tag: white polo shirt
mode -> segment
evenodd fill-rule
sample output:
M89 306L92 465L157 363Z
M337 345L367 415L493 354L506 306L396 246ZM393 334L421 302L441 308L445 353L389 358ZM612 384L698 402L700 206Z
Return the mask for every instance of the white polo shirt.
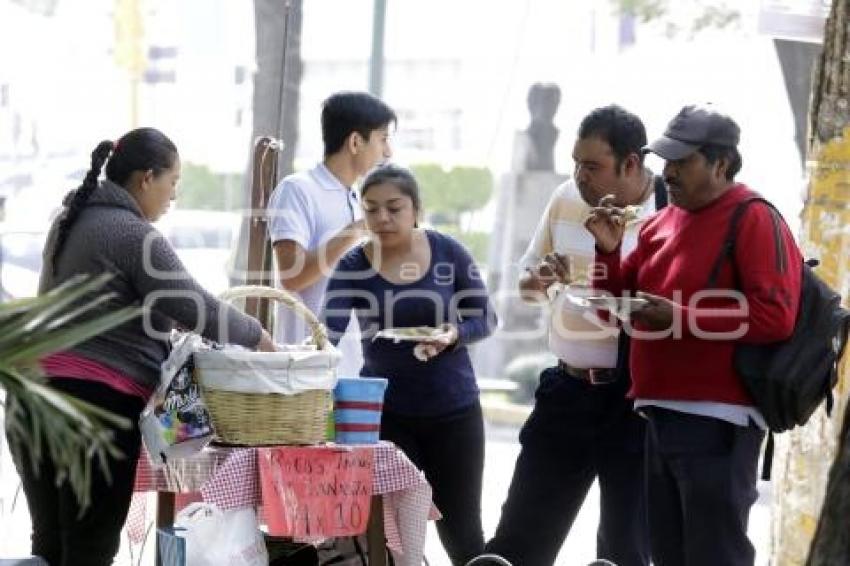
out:
M313 251L326 242L351 223L362 218L363 214L356 192L342 184L322 162L309 170L289 175L280 182L271 195L267 209L269 237L272 244L282 240L293 240L308 251ZM274 337L278 343L299 343L308 335L306 325L285 307L278 307ZM311 285L301 290L298 295L307 307L317 315L321 308L329 276L337 263L328 261L323 267L325 275ZM356 364L352 357L360 356L358 342L354 354L344 344L340 345L347 365ZM280 285L279 278L275 277L276 283Z
M540 263L546 254L554 252L568 256L574 284L570 287L570 293L577 296L599 294L591 289L588 271L595 260L595 240L583 224L591 208L582 200L574 180L570 179L555 189L526 252L520 261L522 268L531 268ZM592 311L575 306L562 295L552 303L549 331L549 348L557 357L575 368L616 368L619 330L614 323L602 320ZM629 224L626 228L622 243L623 258L636 247L638 232L643 220L656 213L654 191L649 191L648 197L640 206L637 221Z

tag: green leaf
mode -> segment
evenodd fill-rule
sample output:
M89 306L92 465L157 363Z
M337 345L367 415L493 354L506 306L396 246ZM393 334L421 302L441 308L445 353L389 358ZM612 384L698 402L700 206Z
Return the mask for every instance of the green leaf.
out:
M47 332L39 336L37 341L10 351L5 357L5 362L11 364L20 363L26 360L43 357L51 353L67 349L92 337L139 316L145 309L138 307L127 307L93 320L88 321L71 328Z
M72 311L60 317L55 318L45 325L47 330L52 330L68 324L86 313L94 310L117 296L117 293L106 293Z
M63 310L85 295L95 291L112 278L112 274L107 273L89 280L78 276L67 281L63 284L36 299L25 313L14 321L13 328L4 328L5 332L0 335L0 345L17 341L23 335L36 329L47 320L50 320Z
M39 297L0 304L0 385L6 392L4 407L7 436L12 450L25 452L37 471L39 459L48 454L56 470L56 483L66 481L80 503L81 513L90 502L89 488L93 465L98 465L101 472L109 477L107 459L124 457L114 444L113 429L132 426L128 420L48 386L37 369L38 359L49 353L64 350L140 315L145 309L129 307L101 315L96 312L110 297L97 292L112 275L105 274L97 277L79 276ZM84 314L93 317L83 322L77 322Z
M26 297L12 300L2 304L2 312L0 312L0 321L7 319L19 314L26 312L37 305L43 299L40 297Z

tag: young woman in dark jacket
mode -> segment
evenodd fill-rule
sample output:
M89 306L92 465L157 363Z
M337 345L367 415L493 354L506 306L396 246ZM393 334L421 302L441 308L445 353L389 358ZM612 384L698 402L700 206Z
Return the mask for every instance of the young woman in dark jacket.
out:
M455 239L436 231L417 228L421 205L417 182L409 171L391 164L375 168L364 180L360 193L370 240L342 257L328 285L323 316L333 341L339 341L354 310L362 333L364 364L361 375L388 378L381 424L381 438L395 443L422 470L432 487L434 501L444 517L437 524L438 534L453 564L462 565L483 551L484 543L481 522L481 487L484 458L484 434L479 392L467 346L491 335L497 321L484 284L469 252ZM373 338L377 332L391 327L439 327L440 333L418 344Z

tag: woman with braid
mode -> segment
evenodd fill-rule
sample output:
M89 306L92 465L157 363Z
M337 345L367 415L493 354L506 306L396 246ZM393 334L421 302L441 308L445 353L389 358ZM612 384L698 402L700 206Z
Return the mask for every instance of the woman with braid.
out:
M273 352L275 344L257 321L218 301L192 280L169 244L151 224L169 209L180 174L180 161L175 145L156 129L144 128L129 132L116 143L102 141L93 152L91 166L81 186L66 197L63 210L53 224L45 245L39 293L44 294L75 275L110 273L115 275L98 293L111 295L99 312L140 305L147 306L145 315L41 361L51 387L130 420L130 430L114 429L114 442L123 455L108 459L108 476L96 461L91 462L91 506L81 510L67 483L56 483L56 468L46 453L33 469L26 446L12 454L22 480L33 525L32 553L45 559L51 566L88 565L110 565L119 547L119 536L128 511L140 448L139 415L159 381L160 366L169 353L168 334L175 325L194 330L210 339ZM105 179L98 179L105 163Z

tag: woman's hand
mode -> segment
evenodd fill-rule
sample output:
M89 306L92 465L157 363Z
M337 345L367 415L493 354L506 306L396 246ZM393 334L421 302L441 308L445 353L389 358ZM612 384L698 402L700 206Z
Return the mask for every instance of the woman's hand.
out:
M267 331L263 329L262 331L260 340L255 348L257 352L258 351L270 352L274 352L278 351L277 347L273 340L271 336Z
M595 238L597 247L604 253L610 253L617 249L622 240L625 229L624 209L613 206L615 196L608 195L599 200L599 206L592 208L588 217L585 221L585 226Z
M458 339L458 329L452 324L446 323L441 326L442 332L420 342L414 349L414 354L419 360L424 362L438 355L447 348L455 344Z

